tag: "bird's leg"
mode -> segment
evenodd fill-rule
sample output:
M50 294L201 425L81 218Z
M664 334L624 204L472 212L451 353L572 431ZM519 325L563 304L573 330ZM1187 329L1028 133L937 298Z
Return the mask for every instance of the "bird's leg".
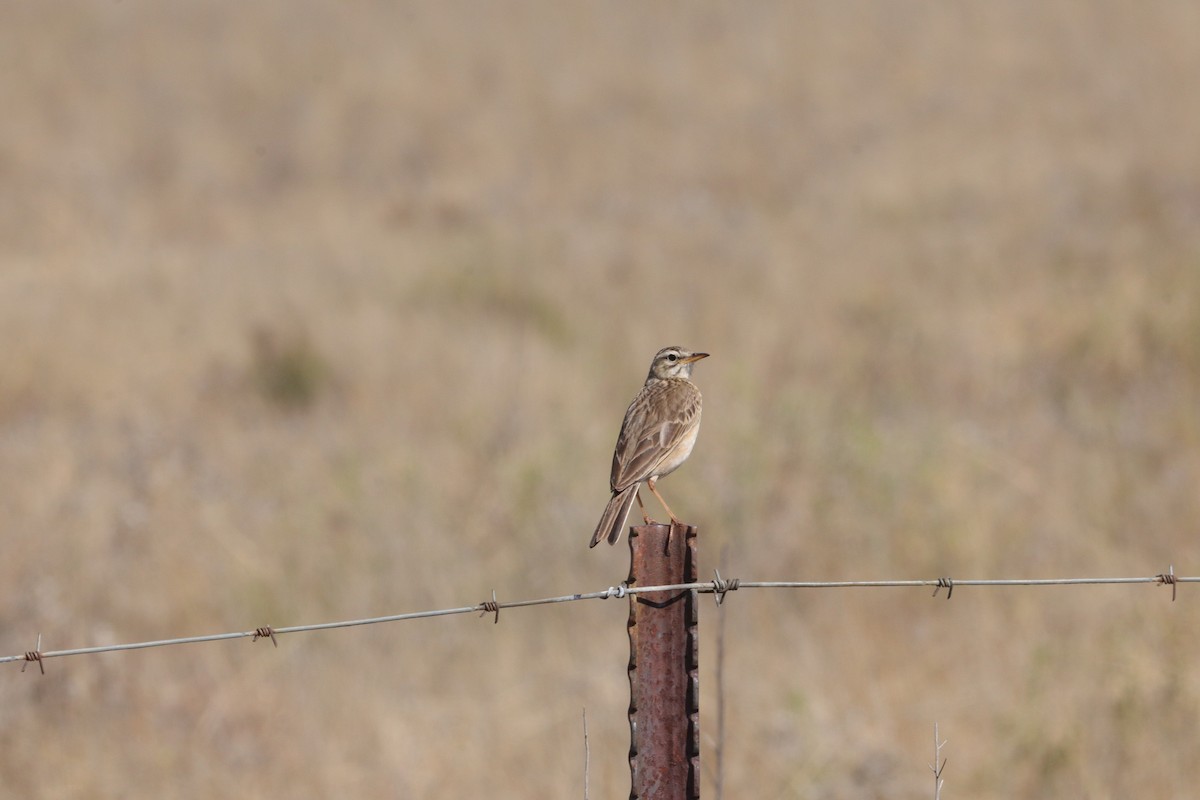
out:
M652 477L647 481L647 485L650 490L658 499L670 517L672 523L668 530L668 534L664 544L663 555L665 556L669 554L671 550L671 544L675 526L678 525L682 527L683 525L673 513L663 498L658 492L655 487L656 479Z
M654 520L647 514L644 504L640 497L640 489L635 492L635 499L636 499L643 516L644 522L647 525L656 524Z
M678 525L684 525L674 514L661 495L655 488L657 478L651 476L646 484L651 493L657 498L667 512L672 522Z

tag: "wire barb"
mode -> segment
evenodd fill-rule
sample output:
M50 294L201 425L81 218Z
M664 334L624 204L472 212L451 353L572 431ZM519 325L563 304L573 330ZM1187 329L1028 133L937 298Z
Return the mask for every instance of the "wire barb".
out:
M712 583L712 590L714 597L717 606L721 606L725 598L726 592L739 590L740 584L740 578L722 579L718 569L714 569L715 577Z
M951 598L954 586L954 581L949 577L939 577L936 582L935 588L932 596L936 597L941 588L947 588L948 590L946 597L947 601Z
M30 662L37 662L42 675L45 675L43 656L41 650L42 636L39 632L36 649L32 651L28 651L23 655L26 663L22 665L21 672L23 673Z
M275 632L272 626L268 625L256 629L252 637L252 641L257 641L261 638L270 638L275 648L279 647L278 645Z
M623 582L615 587L610 587L600 594L600 599L606 599L613 597L620 599L626 597L628 588L627 583Z
M1173 565L1170 565L1169 570L1165 573L1160 573L1155 577L1160 585L1170 585L1172 589L1172 602L1175 602L1178 582L1173 569Z
M479 604L480 612L480 617L488 613L494 613L494 624L498 624L499 618L500 605L497 600L496 590L492 590L492 597L491 601L484 601Z

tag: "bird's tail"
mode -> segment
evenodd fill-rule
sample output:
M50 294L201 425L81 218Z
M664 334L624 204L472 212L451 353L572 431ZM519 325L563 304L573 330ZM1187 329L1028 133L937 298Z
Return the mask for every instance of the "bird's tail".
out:
M614 493L605 510L590 542L590 547L594 547L606 536L610 545L615 545L619 539L624 528L633 503L641 483L635 483L621 491Z

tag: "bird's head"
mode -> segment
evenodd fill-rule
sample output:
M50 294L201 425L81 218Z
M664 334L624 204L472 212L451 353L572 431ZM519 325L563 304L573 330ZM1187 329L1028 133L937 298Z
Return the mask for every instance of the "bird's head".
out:
M655 355L650 368L648 379L689 378L691 374L694 363L710 355L707 353L690 351L678 346L669 346L662 349Z

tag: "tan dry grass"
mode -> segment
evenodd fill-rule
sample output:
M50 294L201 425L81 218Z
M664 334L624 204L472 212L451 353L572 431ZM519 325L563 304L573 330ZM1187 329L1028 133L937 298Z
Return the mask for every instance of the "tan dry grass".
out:
M675 340L715 353L696 374L706 394L706 425L694 459L663 487L705 534L705 570L729 541L733 574L761 578L1071 575L1195 571L1200 389L1200 16L1189 4L1058 2L969 7L878 3L564 7L557 3L409 5L29 4L0 11L0 341L0 508L5 508L2 623L6 652L103 643L407 610L604 587L625 576L622 551L586 552L619 416L653 350ZM591 720L593 797L625 791L624 607L599 603L506 614L500 626L466 618L289 638L278 651L245 643L52 661L45 679L9 671L0 690L5 787L39 797L352 794L409 797L564 797L580 791L580 707ZM1185 586L1176 605L1152 589L959 590L950 604L910 592L743 594L731 598L729 791L742 797L923 796L932 722L950 739L947 787L956 797L1186 795L1200 750L1195 600ZM282 354L312 368L311 402L281 404L264 390ZM705 711L714 708L710 636L705 654Z

